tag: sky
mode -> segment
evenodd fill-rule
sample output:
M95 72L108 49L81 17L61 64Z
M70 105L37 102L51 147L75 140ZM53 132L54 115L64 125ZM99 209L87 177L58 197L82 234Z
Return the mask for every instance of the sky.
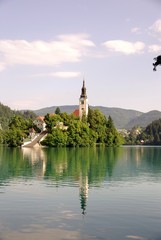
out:
M26 109L35 110L47 107L67 105L78 105L83 81L85 80L89 105L94 106L116 107L126 109L131 109L146 112L153 110L157 110L161 111L161 68L159 65L156 72L153 71L153 58L161 54L161 0L44 0L0 0L0 102L15 110L19 110Z

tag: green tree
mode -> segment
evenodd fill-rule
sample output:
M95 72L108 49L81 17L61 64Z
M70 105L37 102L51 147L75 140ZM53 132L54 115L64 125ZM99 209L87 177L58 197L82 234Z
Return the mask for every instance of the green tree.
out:
M57 128L56 128L52 130L52 133L49 133L45 139L40 143L43 145L45 145L53 147L63 147L67 145L67 131Z
M105 138L106 134L106 118L98 109L94 110L90 108L89 107L88 119L89 127L96 132L97 136L98 136L97 141L97 143L104 143Z
M142 131L140 138L144 138L145 145L146 144L160 145L161 143L161 119L154 121L145 128L144 131Z
M53 115L48 114L46 115L45 116L44 120L46 124L46 128L48 132L48 133L52 133L52 131L56 126L60 121L61 123L61 116L56 114L51 114Z
M55 111L56 112L54 113L59 115L61 112L59 107L57 107Z
M32 120L30 119L24 119L22 116L16 115L14 116L13 116L9 124L9 128L5 133L4 141L7 142L8 146L14 147L21 146L23 142L23 139L27 137L29 133L29 130L32 126Z
M14 147L21 146L23 144L23 140L25 136L24 132L22 130L15 128L13 128L6 131L6 141L9 147Z
M60 113L60 115L56 114L52 115L47 114L45 117L46 127L47 127L48 135L42 143L48 146L67 146L74 147L79 146L83 147L90 146L96 143L100 144L105 144L109 146L118 146L122 141L121 137L115 128L111 117L107 120L105 116L97 109L95 110L89 109L89 113L88 118L84 115L81 120L73 115L74 114L69 115L66 113ZM67 130L63 128L64 125L67 126Z
M107 146L118 146L123 144L124 142L123 138L120 133L119 133L115 127L112 119L110 115L106 123L106 133L105 142Z

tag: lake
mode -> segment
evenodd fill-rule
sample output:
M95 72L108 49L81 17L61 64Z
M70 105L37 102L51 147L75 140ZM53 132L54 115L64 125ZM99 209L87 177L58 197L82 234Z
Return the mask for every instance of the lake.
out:
M0 146L0 240L73 240L95 240L99 239L114 240L161 240L161 147L143 147L143 146L111 148L102 147L88 148L10 148Z

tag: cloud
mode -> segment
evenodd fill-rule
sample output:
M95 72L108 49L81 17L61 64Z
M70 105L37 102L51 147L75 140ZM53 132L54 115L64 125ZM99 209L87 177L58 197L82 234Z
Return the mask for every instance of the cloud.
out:
M159 53L161 50L161 45L159 45L153 44L155 45L150 45L149 48L149 52Z
M103 44L107 49L113 52L118 52L122 53L126 55L134 54L138 54L142 53L145 47L145 44L142 42L134 42L134 43L122 40L114 40L110 41L107 41L104 43Z
M0 70L4 69L3 66L7 66L20 64L27 65L39 65L50 66L59 65L68 62L77 62L81 61L83 57L88 55L90 48L95 46L93 42L89 40L89 36L85 34L77 34L75 35L62 35L58 36L57 40L48 42L39 40L30 42L25 40L0 40Z
M155 22L154 23L150 28L149 26L150 34L151 34L159 40L161 41L161 19L159 19Z
M82 74L79 72L53 72L55 73L50 73L49 76L57 77L62 78L71 78L78 77Z
M150 30L155 31L153 32L160 33L161 35L161 19L158 19L150 28Z
M78 77L82 74L79 72L71 72L67 71L69 72L61 71L63 72L57 72L45 73L35 74L31 76L34 77L51 77L66 78L73 78Z

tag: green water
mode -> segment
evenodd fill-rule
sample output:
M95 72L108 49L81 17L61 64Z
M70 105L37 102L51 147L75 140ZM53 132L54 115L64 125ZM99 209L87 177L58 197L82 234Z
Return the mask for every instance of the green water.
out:
M32 149L28 148L18 149L13 149L5 147L0 147L0 240L55 240L67 240L65 239L88 240L104 239L109 240L135 239L144 240L161 240L161 147L131 147L109 148L82 148L78 149L70 148L55 149L47 148L38 148Z

